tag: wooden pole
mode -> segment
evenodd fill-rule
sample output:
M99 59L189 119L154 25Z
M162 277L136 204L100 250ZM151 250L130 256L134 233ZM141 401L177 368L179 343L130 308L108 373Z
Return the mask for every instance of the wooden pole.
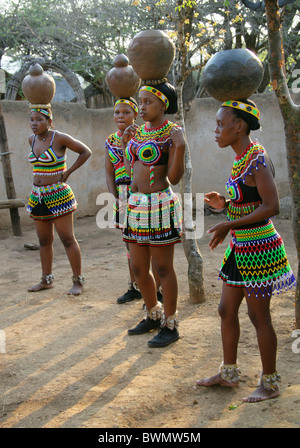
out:
M10 158L10 154L9 154L7 137L2 109L1 100L0 103L0 157L2 164L4 178L7 196L8 199L16 199L16 194L13 179ZM22 233L19 214L17 206L16 208L9 208L10 213L13 232L15 236L21 236Z

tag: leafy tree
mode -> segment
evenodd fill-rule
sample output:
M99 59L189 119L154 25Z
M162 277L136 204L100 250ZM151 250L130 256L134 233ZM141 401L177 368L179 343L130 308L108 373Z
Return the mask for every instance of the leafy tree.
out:
M197 93L200 97L203 93L200 82L201 67L210 56L223 49L245 46L258 54L263 62L267 56L267 32L265 15L251 13L239 2L233 2L226 0L200 0L177 5L176 0L115 0L111 2L104 0L57 0L53 2L49 0L8 0L0 10L0 58L3 53L19 61L25 62L34 58L43 58L63 63L94 87L96 92L109 94L104 83L105 74L112 66L112 61L117 53L125 53L130 39L138 32L144 29L163 29L176 36L176 19L178 12L175 8L189 6L185 25L187 50L189 69L193 68L185 83L184 100L187 104ZM285 7L285 19L283 23L283 33L289 33L289 39L284 40L286 60L287 77L292 72L299 53L298 35L299 25L294 19L299 9L294 2ZM262 87L263 90L269 81L268 77Z

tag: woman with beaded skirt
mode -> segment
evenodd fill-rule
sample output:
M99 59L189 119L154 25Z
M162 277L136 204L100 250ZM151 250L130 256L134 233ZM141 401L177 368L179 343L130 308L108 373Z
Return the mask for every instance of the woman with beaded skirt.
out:
M126 169L132 175L131 194L129 200L123 236L124 241L130 244L131 264L135 277L143 296L146 307L146 317L135 327L127 331L131 335L142 334L160 328L159 332L147 343L151 347L163 347L179 339L177 308L177 279L173 264L174 254L174 245L181 241L182 223L181 207L177 195L172 191L170 184L176 185L180 180L184 172L184 162L185 140L180 127L166 119L165 114L175 114L178 110L176 91L172 85L164 80L154 85L144 85L139 91L139 105L140 115L146 123L140 127L135 125L127 127L122 138L122 144ZM157 301L154 279L150 269L150 259L161 281L162 292L164 297L163 312L161 303Z
M240 372L237 362L237 351L240 330L239 326L238 311L244 296L247 303L249 317L255 328L262 362L262 372L259 385L253 393L243 400L247 402L255 402L272 398L279 395L280 376L276 369L277 338L272 323L270 312L270 301L272 294L292 287L295 283L295 278L287 259L282 239L275 229L270 217L279 213L279 200L276 185L274 181L271 162L264 148L250 139L250 131L260 128L258 109L252 101L245 99L237 101L225 101L217 112L216 120L215 139L220 148L231 146L236 155L229 180L226 185L229 201L223 196L216 192L207 193L205 199L213 208L220 209L227 207L227 220L216 225L207 232L213 234L210 244L211 249L222 243L230 230L232 237L221 266L219 277L223 280L221 300L219 306L219 312L221 319L221 331L223 350L223 362L217 375L197 381L198 386L210 386L218 384L229 387L237 386L240 378Z
M73 213L78 206L71 187L65 183L71 174L86 162L92 152L86 145L67 134L52 130L52 114L51 107L31 107L30 123L33 134L28 138L31 149L28 158L33 167L33 185L26 211L34 221L39 241L42 270L41 282L27 290L33 292L53 287L54 276L52 272L54 227L55 228L65 248L73 273L73 285L67 294L74 295L81 294L84 282L84 278L81 271L81 252L73 231ZM67 147L79 155L73 164L67 170L66 159L66 153Z

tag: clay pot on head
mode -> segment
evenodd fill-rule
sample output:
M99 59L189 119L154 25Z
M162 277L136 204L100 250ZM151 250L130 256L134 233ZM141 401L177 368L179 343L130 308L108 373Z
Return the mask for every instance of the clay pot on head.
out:
M37 64L32 64L29 69L29 75L25 76L22 83L22 87L23 93L27 100L32 104L49 104L52 100L55 94L56 89L55 84L53 77L45 73L41 65Z
M175 56L175 46L166 33L159 30L146 30L139 33L130 41L127 52L130 63L135 71L142 80L156 80L165 78L169 72Z
M130 65L127 57L123 54L118 54L115 58L113 62L114 66L106 75L106 82L109 89L112 94L119 98L126 98L133 97L137 91L140 85L141 80Z
M264 70L262 64L256 55L248 49L234 49L222 51L217 53L209 60L204 68L201 78L202 85L211 96L222 102L228 100L236 100L250 97L257 89L262 81Z

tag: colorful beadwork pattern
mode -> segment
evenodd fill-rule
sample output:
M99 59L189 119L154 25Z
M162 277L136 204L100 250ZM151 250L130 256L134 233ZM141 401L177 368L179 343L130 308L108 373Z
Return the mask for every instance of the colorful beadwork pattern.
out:
M105 144L105 148L107 149L111 163L114 165L115 175L115 183L117 184L130 182L130 177L127 173L124 165L123 154L121 143L121 138L122 136L119 130L109 136L106 140Z
M230 280L223 272L225 264L232 250L234 251L235 259L237 267L242 277L243 281L241 286L245 286L250 295L256 288L264 287L267 291L269 286L275 292L279 293L283 289L287 289L295 285L295 278L287 259L284 245L281 237L276 230L270 219L266 223L259 226L245 229L232 229L232 239L225 253L220 272L220 277L227 281L227 282L235 287L236 283L234 279Z
M66 152L62 157L57 156L52 146L56 131L54 131L52 137L49 148L43 152L40 156L36 156L33 150L34 142L36 137L34 134L31 150L28 156L28 160L33 166L33 175L44 176L52 176L56 175L61 174L67 169L66 162Z
M265 151L263 147L253 142L246 149L242 155L236 156L233 165L230 178L226 184L226 189L230 199L229 205L227 211L227 216L229 220L237 219L244 215L251 213L254 209L255 203L251 203L244 199L240 183L245 183L245 179L247 175L251 175L252 169L258 169L260 164L266 167L265 158ZM261 201L257 202L261 204Z
M153 94L163 102L166 104L166 109L168 109L169 105L169 101L168 99L163 93L151 86L145 86L141 87L140 91L148 91Z
M134 242L143 245L157 246L158 245L168 245L177 243L181 241L182 227L182 209L178 198L171 188L162 191L149 194L137 193L131 193L128 204L124 225L123 240L127 242Z
M259 119L260 115L260 113L258 109L248 104L238 101L228 100L221 105L221 107L224 106L235 108L245 112L249 113Z
M235 228L231 230L232 238L224 256L219 275L228 285L246 287L249 294L255 292L256 296L259 288L264 295L282 291L295 285L296 281L288 261L282 239L274 227L273 222L269 219L259 223L254 224L241 228ZM266 165L265 160L265 151L262 146L252 143L241 156L236 156L232 169L231 176L226 186L230 199L227 215L227 220L234 220L251 213L261 201L250 202L250 187L244 189L246 175L251 175L252 170ZM259 197L256 187L252 187L252 197Z
M126 104L128 105L134 110L135 114L138 114L138 108L136 104L129 100L125 99L120 99L116 101L114 108L115 109L118 104Z
M159 128L149 128L149 124L147 123L138 128L135 135L128 144L125 153L126 157L130 162L133 167L136 156L140 162L150 167L150 186L154 186L154 166L158 163L162 156L163 149L172 145L172 133L181 127L171 122L166 119L164 123Z
M63 216L74 211L77 207L77 203L73 192L69 185L60 182L49 185L41 186L33 185L26 212L34 219L38 219L42 220L51 219Z

